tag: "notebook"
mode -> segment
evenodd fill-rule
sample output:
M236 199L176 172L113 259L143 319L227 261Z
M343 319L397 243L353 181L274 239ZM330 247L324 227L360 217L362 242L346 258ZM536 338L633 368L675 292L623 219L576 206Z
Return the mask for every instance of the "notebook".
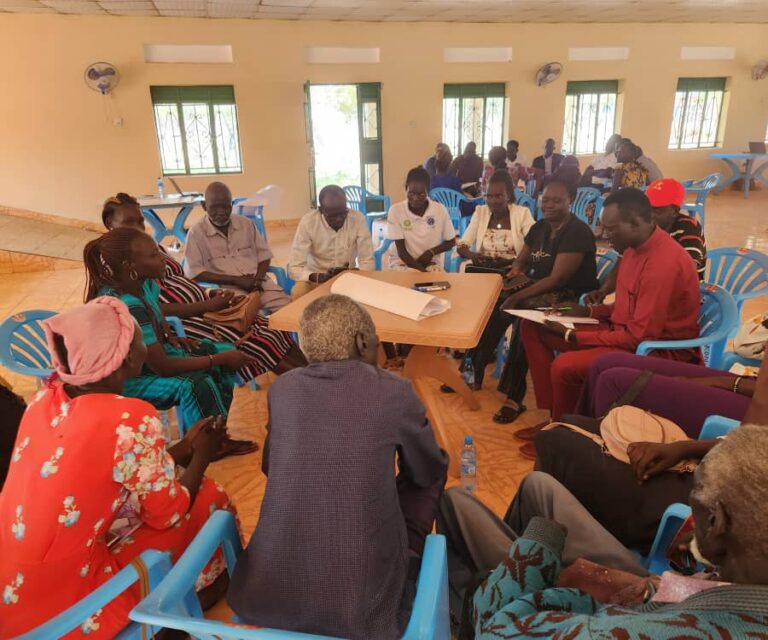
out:
M529 320L540 324L544 324L546 320L557 322L570 329L574 329L576 324L600 324L597 319L586 317L574 317L570 316L549 314L542 311L534 310L515 309L511 310L504 310L508 313L514 316Z

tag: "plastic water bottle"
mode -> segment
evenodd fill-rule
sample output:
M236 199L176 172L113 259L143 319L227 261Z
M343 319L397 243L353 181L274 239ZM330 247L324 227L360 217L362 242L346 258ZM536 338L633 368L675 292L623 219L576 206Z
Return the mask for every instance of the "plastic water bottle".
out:
M157 190L159 198L163 199L164 197L164 184L162 175L158 177L157 182Z
M461 486L474 495L477 483L476 477L477 465L477 455L472 436L466 435L464 441L464 445L461 451L460 460L460 464Z
M475 380L475 373L472 358L470 354L467 354L464 359L462 365L461 370L463 378L465 382L470 388L474 390Z
M377 241L377 249L382 247L383 243L384 243L385 239L384 229L383 226L379 226L378 230Z

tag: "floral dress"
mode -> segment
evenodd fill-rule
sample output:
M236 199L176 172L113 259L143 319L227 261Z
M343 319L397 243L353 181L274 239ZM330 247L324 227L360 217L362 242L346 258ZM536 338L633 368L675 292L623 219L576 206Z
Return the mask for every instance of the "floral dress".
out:
M155 409L145 401L108 394L89 394L70 399L60 381L54 379L34 397L22 420L0 502L0 638L9 638L32 629L79 601L148 549L170 551L175 562L214 510L231 507L225 492L211 480L204 480L192 504L187 489L177 482L173 458L166 451L162 428ZM139 599L138 589L130 589L76 627L67 637L111 638L128 623L127 614ZM138 527L110 548L105 540L113 522L129 500L135 506ZM202 576L201 587L211 583L223 569L222 558L215 558Z

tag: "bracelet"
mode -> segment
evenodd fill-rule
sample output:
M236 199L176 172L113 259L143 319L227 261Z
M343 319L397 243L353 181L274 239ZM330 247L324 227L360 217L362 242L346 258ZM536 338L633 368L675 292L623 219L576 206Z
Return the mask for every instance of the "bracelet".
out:
M208 370L210 371L214 366L214 362L213 355L208 354L209 363Z
M564 339L566 342L570 342L570 336L573 334L574 330L572 329L567 329L564 335Z
M738 393L738 390L741 383L744 378L744 376L737 376L735 380L732 388L732 392L734 393Z

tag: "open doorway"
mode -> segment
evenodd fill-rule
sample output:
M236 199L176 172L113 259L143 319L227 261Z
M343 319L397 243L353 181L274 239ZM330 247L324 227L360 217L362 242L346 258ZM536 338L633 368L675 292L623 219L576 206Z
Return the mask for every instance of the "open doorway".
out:
M380 83L348 84L316 84L306 83L305 88L307 130L311 159L310 179L311 205L316 206L316 195L325 185L336 184L343 187L352 185L361 186L373 194L381 194L383 189L380 104Z

